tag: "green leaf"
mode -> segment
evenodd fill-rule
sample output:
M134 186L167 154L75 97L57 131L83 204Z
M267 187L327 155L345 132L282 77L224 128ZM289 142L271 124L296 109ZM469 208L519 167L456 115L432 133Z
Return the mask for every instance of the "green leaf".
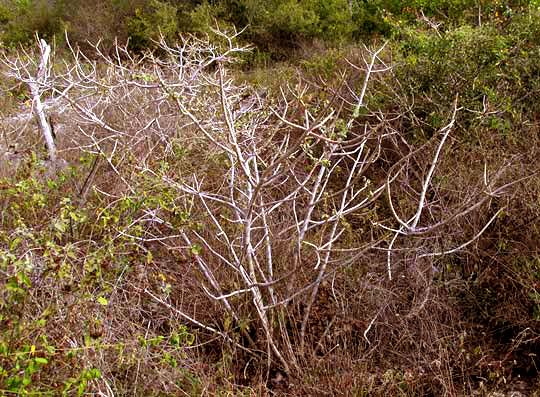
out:
M328 168L332 165L331 164L330 160L326 159L322 159L320 162L323 167Z
M30 279L26 273L22 273L22 271L19 275L21 280L24 284L26 286L29 288L30 288L32 284Z
M227 316L224 320L224 330L227 331L228 331L231 324L231 319L228 317Z
M58 219L54 224L54 228L58 231L62 233L64 233L65 232L67 228L67 223L62 219Z
M202 247L200 245L196 244L195 244L191 246L191 253L194 255L199 255L202 251Z
M9 247L10 251L14 250L19 244L22 240L22 239L18 237L11 241L11 244L10 242Z
M43 365L48 363L48 360L45 358L40 357L36 357L35 360L36 363Z
M108 305L108 300L105 298L101 296L97 298L97 302L100 304L105 306Z
M77 391L77 395L81 396L84 392L86 388L86 381L81 381L81 382L78 387Z

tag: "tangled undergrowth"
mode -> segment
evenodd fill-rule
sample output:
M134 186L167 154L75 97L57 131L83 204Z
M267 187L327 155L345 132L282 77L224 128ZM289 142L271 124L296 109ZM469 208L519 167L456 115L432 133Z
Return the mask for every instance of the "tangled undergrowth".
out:
M54 121L58 156L67 163L53 169L30 119L5 116L1 140L7 154L1 161L0 300L0 387L3 394L100 395L467 395L519 390L530 395L538 392L539 297L540 257L538 252L540 200L538 106L527 93L537 91L536 21L523 21L531 35L525 37L520 31L491 42L492 30L458 31L443 37L426 35L421 42L347 50L346 60L333 63L326 78L315 78L306 70L326 61L313 59L279 89L256 88L233 65L245 48L235 46L234 38L218 31L214 42L191 37L172 48L163 42L159 55L133 57L124 47L95 63L74 50L71 64L54 64L41 90L53 100L48 110ZM4 69L21 81L33 77L32 55L5 57ZM517 42L529 56L518 58L511 55ZM477 46L473 36L484 40L485 46Z

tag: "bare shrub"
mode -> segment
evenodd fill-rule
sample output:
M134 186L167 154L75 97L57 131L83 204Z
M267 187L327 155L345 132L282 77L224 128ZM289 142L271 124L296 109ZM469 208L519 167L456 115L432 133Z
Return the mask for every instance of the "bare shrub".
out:
M306 374L306 363L343 351L347 347L390 366L388 357L399 357L405 367L401 373L388 372L387 377L406 377L412 388L426 372L435 373L448 394L454 394L450 358L457 346L455 331L446 329L451 301L436 284L439 257L458 252L473 243L493 224L503 210L496 205L488 209L514 182L499 183L505 169L495 171L466 187L436 172L449 157L449 144L459 107L459 98L448 104L447 124L422 146L411 145L396 124L403 115L389 115L369 108L365 101L373 75L387 72L391 67L385 62L384 47L361 52L361 64L349 64L361 81L337 88L322 82L326 97L300 79L282 87L280 98L271 98L247 85L237 84L228 68L247 48L235 46L236 35L216 31L214 40L188 37L173 47L161 41L160 54L135 57L119 45L112 56L98 52L99 62L89 60L79 51L73 50L74 63L67 65L46 88L70 107L72 148L62 149L88 152L105 165L108 180L93 190L105 201L100 213L129 201L138 203L119 213L128 225L114 230L115 238L139 249L146 255L146 266L156 261L169 273L159 282L132 286L134 290L200 330L248 357L242 365L245 374L252 358L266 365L266 380L277 367L287 376ZM480 219L466 227L460 221L478 213ZM86 195L84 187L97 183L85 181L80 196ZM385 161L384 173L375 167ZM415 352L403 359L404 351Z

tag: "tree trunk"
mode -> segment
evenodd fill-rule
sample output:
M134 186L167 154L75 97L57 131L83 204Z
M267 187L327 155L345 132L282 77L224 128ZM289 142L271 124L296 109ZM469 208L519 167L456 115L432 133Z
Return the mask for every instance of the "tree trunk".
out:
M41 131L45 139L49 155L49 158L53 163L56 159L56 149L51 129L46 117L41 99L40 85L44 84L48 76L47 67L49 55L51 50L49 45L42 39L39 42L41 56L40 63L37 75L35 80L28 83L32 97L33 112L36 117L40 131Z

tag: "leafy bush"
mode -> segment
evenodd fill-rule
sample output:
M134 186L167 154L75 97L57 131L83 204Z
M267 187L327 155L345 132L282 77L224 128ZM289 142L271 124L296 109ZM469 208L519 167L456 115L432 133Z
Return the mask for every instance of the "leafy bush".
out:
M540 71L538 67L538 53L529 50L539 35L538 24L534 18L516 16L511 24L501 33L494 24L486 24L481 27L461 27L445 33L440 36L434 33L417 33L411 30L403 34L399 43L402 60L401 66L395 69L399 80L403 82L408 89L407 97L416 96L416 115L424 120L427 116L440 114L450 98L458 94L465 110L460 117L469 139L474 139L474 129L481 126L487 126L504 135L519 127L515 123L522 123L524 114L530 119L538 109L537 103L530 101L530 93L539 90L534 78ZM418 127L428 136L439 125L433 118L433 126L426 124Z
M193 26L198 30L205 30L214 25L214 20L225 23L224 27L233 25L239 27L246 27L243 38L256 46L259 50L271 54L274 60L279 60L291 58L291 49L296 49L304 43L317 40L334 45L339 45L361 37L368 40L375 35L388 35L391 30L389 24L383 20L383 13L376 3L368 2L354 2L350 4L347 0L339 0L325 1L313 0L300 2L291 0L274 0L263 3L251 0L240 0L213 3L205 2L198 6L191 14Z
M0 39L6 46L13 47L19 44L30 44L34 39L36 33L50 41L61 29L62 2L54 2L52 6L47 0L27 0L29 1L12 2L0 5L0 23L3 27L0 33Z
M175 38L178 29L176 16L177 12L177 8L165 2L157 0L152 0L143 9L139 8L135 8L135 15L127 19L127 33L130 38L130 49L140 51L149 48L154 47L156 41L158 41L161 35L170 42Z

